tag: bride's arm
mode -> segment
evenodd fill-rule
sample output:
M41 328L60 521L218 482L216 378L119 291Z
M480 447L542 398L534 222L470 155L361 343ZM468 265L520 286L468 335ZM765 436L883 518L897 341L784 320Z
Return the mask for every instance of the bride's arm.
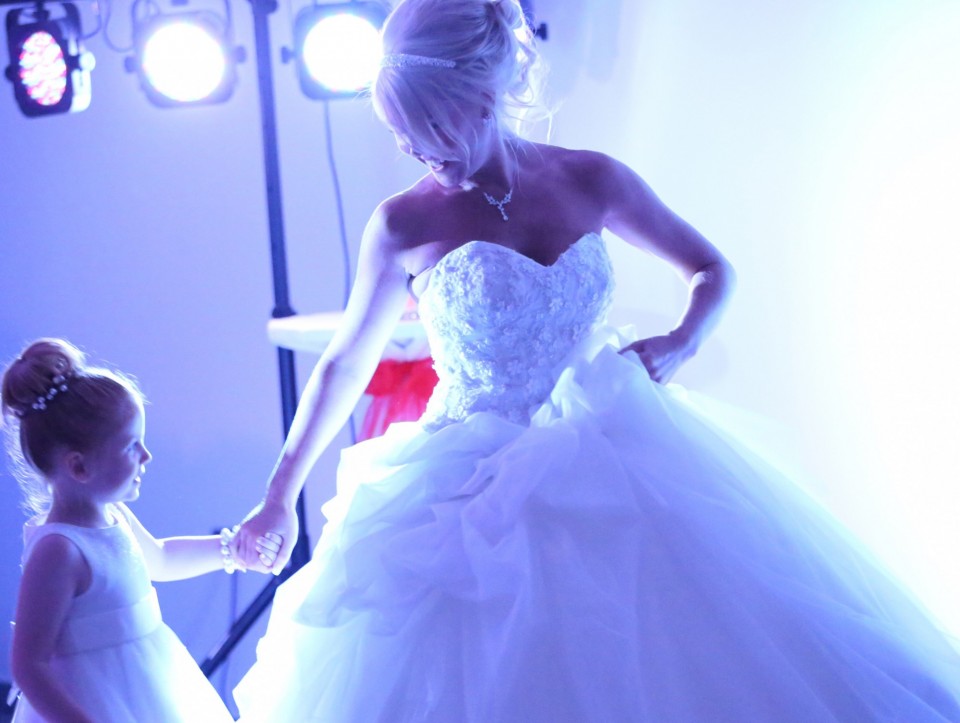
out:
M602 177L605 210L605 227L629 243L653 254L670 264L688 284L689 292L686 308L674 329L667 334L638 341L627 348L637 352L654 381L666 383L684 361L693 356L717 324L735 286L736 276L733 267L719 251L688 223L671 211L636 173L623 164L607 157Z
M283 536L282 546L271 569L277 574L287 564L298 534L295 503L307 476L321 454L345 423L369 382L401 313L407 295L406 288L407 273L401 262L399 244L388 228L387 213L383 204L374 214L366 228L362 239L355 282L340 327L314 369L305 387L287 438L269 481L262 503L243 524L238 534L238 549L241 559L249 568L264 569L255 540L269 531Z

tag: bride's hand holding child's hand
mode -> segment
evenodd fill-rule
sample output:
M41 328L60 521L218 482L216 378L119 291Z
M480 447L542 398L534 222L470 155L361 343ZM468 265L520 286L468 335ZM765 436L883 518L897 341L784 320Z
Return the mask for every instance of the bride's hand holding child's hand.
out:
M264 501L254 508L241 525L234 539L237 548L233 552L236 559L249 570L278 575L287 564L298 536L298 520L294 509L275 503Z
M632 351L636 353L653 381L662 384L668 383L680 367L695 354L696 350L686 337L676 332L672 332L666 335L651 337L637 341L621 350L621 353Z

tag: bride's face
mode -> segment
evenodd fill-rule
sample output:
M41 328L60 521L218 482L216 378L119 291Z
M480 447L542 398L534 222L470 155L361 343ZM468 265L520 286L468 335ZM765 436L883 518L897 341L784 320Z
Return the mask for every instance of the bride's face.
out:
M487 162L496 146L497 132L489 112L481 108L472 108L467 111L452 114L441 123L428 118L429 125L436 142L432 139L419 143L412 133L397 127L391 127L399 149L404 153L424 164L437 183L447 188L469 185L471 176Z

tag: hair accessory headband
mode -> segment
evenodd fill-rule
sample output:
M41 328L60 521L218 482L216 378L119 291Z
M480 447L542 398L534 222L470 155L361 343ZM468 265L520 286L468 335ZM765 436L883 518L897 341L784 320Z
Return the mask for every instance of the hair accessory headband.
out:
M452 60L412 54L400 53L396 54L388 54L383 56L380 64L382 68L403 68L419 66L451 69L456 67L456 62Z

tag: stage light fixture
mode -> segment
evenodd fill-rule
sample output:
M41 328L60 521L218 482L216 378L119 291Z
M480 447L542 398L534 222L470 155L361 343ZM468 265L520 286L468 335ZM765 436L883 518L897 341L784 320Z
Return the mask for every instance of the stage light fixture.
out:
M295 51L285 53L284 60L295 59L301 88L308 97L321 100L355 96L369 87L377 71L382 54L379 33L388 12L385 6L377 2L351 2L309 6L299 12L294 23Z
M80 15L73 3L54 3L52 10L42 2L28 8L20 8L9 11L6 16L6 32L10 63L5 72L6 77L13 83L16 102L23 113L29 117L82 111L89 107L91 98L90 73L95 63L93 55L82 48Z
M245 60L245 53L241 47L232 47L230 25L219 16L208 11L171 14L158 14L136 23L134 31L134 55L125 59L126 70L137 73L142 88L150 101L161 107L189 106L224 102L231 96L236 83L236 64Z

